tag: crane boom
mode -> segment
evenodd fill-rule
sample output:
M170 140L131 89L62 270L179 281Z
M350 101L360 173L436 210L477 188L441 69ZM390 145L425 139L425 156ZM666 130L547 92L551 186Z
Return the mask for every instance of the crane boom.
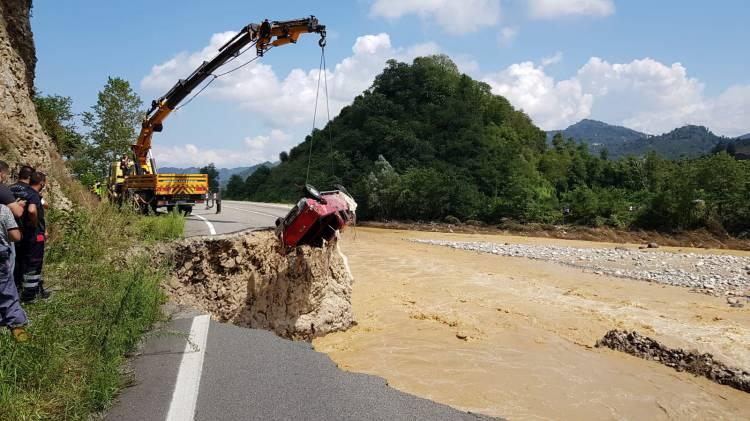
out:
M137 174L154 174L155 170L148 159L153 133L162 131L163 122L176 107L197 87L209 77L213 76L213 72L233 58L239 55L242 49L255 42L256 56L262 56L270 48L296 42L302 33L318 33L321 37L318 45L324 48L326 33L325 26L320 24L314 16L306 18L283 21L264 21L260 24L250 23L219 49L219 53L209 61L205 61L185 79L181 79L163 96L153 101L147 113L137 140L131 147L134 155Z

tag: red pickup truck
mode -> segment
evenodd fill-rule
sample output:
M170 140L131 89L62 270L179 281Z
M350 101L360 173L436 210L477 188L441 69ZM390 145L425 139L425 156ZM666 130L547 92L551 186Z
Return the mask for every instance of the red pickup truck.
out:
M295 247L299 245L308 245L318 247L331 240L348 225L355 222L357 204L344 188L339 186L336 190L320 192L309 184L305 186L305 195L290 211L285 217L276 219L276 233L284 245L289 248Z

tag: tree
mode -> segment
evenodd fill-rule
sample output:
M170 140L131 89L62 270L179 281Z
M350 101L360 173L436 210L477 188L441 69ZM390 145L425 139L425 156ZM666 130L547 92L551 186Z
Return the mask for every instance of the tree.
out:
M50 138L56 146L61 155L68 160L81 151L83 147L83 136L78 133L74 120L76 115L72 110L72 98L58 95L43 95L37 92L33 98L37 113L38 118L43 130Z
M214 164L211 163L203 167L198 171L202 174L208 174L208 184L210 190L215 191L219 189L219 173Z
M223 195L225 198L230 199L240 200L245 199L245 185L243 180L241 176L237 174L233 174L228 181L226 188Z
M264 184L269 177L271 173L271 169L264 165L262 165L255 170L245 181L245 193L248 198L253 198L260 186Z
M280 159L279 166L259 170L245 181L246 193L255 200L298 200L300 188L306 181L325 189L336 181L347 187L359 204L358 212L361 218L441 220L448 214L463 219L480 219L489 223L500 223L507 217L523 222L561 222L563 206L573 212L565 219L578 224L645 227L670 230L714 225L738 234L750 228L750 161L735 161L723 152L710 158L669 160L655 153L614 159L618 151L591 153L586 145L557 133L548 145L547 136L521 111L514 109L508 100L491 92L490 86L459 72L447 56L418 57L411 64L390 60L371 85L322 130L315 130ZM664 140L673 143L686 137L665 135ZM705 137L705 128L686 130Z
M87 137L90 148L87 148L86 154L91 164L91 172L99 178L103 178L107 174L110 163L116 161L120 155L128 152L131 144L135 141L137 130L142 121L144 114L141 109L142 103L141 99L132 89L128 81L117 77L108 77L107 83L99 93L97 103L91 107L91 111L83 113L83 123L89 130Z

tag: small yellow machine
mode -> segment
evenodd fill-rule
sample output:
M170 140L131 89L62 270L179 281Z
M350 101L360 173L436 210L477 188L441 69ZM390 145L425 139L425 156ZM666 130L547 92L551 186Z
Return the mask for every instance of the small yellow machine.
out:
M201 203L208 191L208 179L206 174L157 174L155 163L150 153L153 133L162 131L164 119L195 89L209 77L215 79L222 75L213 74L219 68L251 48L255 47L256 57L260 57L271 48L297 42L300 35L304 33L316 33L320 35L319 45L324 48L326 34L325 25L320 25L317 18L311 16L307 18L284 21L265 21L260 24L249 24L219 49L219 53L209 61L205 61L185 79L181 79L162 97L153 101L144 121L137 140L131 147L135 166L129 175L124 174L119 162L111 163L109 182L110 193L114 200L124 204L128 203L145 212L161 207L171 209L176 206L185 213L190 213L194 204ZM238 67L222 74L230 73Z

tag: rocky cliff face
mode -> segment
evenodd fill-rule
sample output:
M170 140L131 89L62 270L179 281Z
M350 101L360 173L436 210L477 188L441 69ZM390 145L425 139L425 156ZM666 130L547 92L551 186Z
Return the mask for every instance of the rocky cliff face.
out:
M30 22L31 0L0 0L0 158L15 167L21 164L28 164L50 175L48 198L53 205L64 208L70 205L62 191L59 183L68 176L52 142L44 133L37 118L36 112L32 99L34 74L36 63L36 56Z

